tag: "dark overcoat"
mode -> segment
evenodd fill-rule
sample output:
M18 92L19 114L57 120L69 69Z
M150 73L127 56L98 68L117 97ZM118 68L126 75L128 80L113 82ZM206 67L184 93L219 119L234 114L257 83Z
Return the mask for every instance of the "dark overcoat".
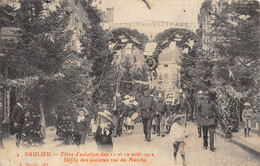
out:
M212 101L208 102L204 100L203 100L198 103L197 108L198 117L200 120L201 127L202 126L209 126L216 125L216 117L219 121L221 118L221 114L219 109L216 104Z

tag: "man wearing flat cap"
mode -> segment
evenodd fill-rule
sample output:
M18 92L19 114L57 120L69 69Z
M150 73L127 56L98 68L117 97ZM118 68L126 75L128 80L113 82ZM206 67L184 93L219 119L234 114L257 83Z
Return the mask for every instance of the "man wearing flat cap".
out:
M142 117L143 129L145 136L145 141L151 142L151 130L153 114L153 109L154 99L153 97L149 95L150 89L149 91L149 87L145 87L143 96L141 96L138 103L139 103L138 111L140 116Z

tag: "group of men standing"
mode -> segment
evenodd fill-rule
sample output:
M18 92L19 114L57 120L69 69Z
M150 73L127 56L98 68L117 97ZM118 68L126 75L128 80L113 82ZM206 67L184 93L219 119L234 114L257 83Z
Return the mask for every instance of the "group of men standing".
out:
M157 137L161 135L163 137L170 132L170 128L171 124L169 124L169 123L175 114L185 114L185 125L186 123L188 114L191 110L190 104L188 102L183 96L183 92L181 89L179 92L179 96L173 105L172 101L168 100L164 103L163 97L161 93L158 94L158 98L156 99L152 96L149 93L149 88L145 88L143 96L140 97L138 104L138 111L140 116L142 117L143 129L145 136L145 141L151 142L151 131L153 119L155 123L154 128L155 133L157 133Z
M175 116L179 114L185 114L184 121L186 127L189 113L191 113L191 107L187 99L183 95L183 91L181 90L177 91L179 95L173 104L170 100L166 100L166 104L163 100L162 94L158 94L157 99L149 94L149 90L147 87L144 91L144 95L140 97L139 102L138 111L140 116L142 117L143 129L145 137L145 141L151 142L151 134L152 122L154 118L155 124L155 132L159 137L160 135L163 137L170 132L171 124L171 119ZM209 92L204 93L199 90L197 98L194 105L194 110L196 118L198 129L198 134L199 138L203 135L203 146L206 150L208 146L208 132L210 139L210 150L215 152L214 141L214 136L217 120L221 121L221 114L220 110L214 101L211 100Z

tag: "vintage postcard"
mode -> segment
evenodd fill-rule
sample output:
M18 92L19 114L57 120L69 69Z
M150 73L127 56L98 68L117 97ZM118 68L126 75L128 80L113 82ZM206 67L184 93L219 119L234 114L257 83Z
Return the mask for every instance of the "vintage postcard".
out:
M0 0L0 166L77 166L86 165L101 166L105 165L118 166L239 166L260 166L260 77L259 43L260 38L259 23L259 1L255 0Z

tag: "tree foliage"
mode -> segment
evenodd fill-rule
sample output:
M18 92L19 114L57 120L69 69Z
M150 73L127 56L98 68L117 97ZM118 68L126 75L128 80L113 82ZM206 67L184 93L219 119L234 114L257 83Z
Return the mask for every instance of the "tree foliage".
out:
M210 1L205 1L201 8L201 14L199 18L201 22L205 21L208 26L207 30L201 26L201 30L203 37L210 39L207 43L210 49L204 49L203 58L208 60L212 67L208 71L209 75L208 79L212 87L232 87L237 92L247 92L253 94L255 94L259 85L259 25L259 2L255 1L234 1L231 3L219 3L220 8L215 7ZM197 63L202 63L200 59ZM204 21L207 16L208 20Z

